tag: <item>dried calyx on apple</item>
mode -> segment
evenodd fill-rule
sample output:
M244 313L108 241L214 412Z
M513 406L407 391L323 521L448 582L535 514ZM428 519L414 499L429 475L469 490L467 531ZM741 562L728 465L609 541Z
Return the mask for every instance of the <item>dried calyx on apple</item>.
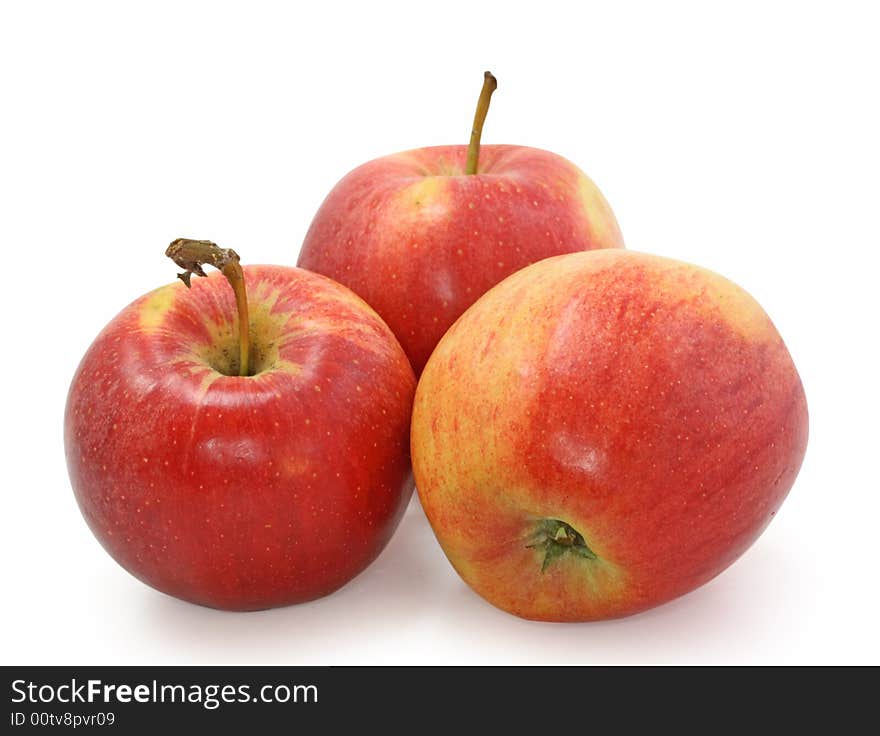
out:
M544 555L541 570L545 571L553 561L566 554L590 560L596 560L597 556L587 544L582 534L566 522L556 519L542 519L537 524L526 548L544 550Z

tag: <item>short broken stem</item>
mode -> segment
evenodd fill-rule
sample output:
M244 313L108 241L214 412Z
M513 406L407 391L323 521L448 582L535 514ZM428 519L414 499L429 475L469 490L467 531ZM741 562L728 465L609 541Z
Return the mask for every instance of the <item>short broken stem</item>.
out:
M468 149L465 173L469 175L477 173L482 130L488 111L492 94L497 88L497 79L487 70L484 74L484 80L476 110Z
M249 376L249 313L244 276L239 257L234 250L221 248L211 241L178 238L169 245L164 253L185 271L177 275L189 289L192 275L206 276L202 266L209 265L219 269L231 286L235 295L238 317L239 347L239 376Z

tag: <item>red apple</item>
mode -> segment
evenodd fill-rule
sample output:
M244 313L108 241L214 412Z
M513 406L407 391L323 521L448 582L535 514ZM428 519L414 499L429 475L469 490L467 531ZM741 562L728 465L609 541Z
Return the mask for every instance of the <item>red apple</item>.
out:
M550 621L594 620L633 614L689 592L717 575L743 553L769 523L791 487L804 456L808 430L807 407L799 376L784 343L762 308L740 288L714 273L680 262L633 252L608 250L554 257L522 270L494 288L465 313L441 341L419 381L414 408L411 445L416 482L423 508L449 560L468 585L494 605L525 618Z
M65 416L65 446L71 481L83 515L99 541L116 561L142 581L168 594L203 605L232 610L260 609L308 600L330 593L359 573L379 554L395 529L412 491L407 432L416 377L389 327L359 298L331 280L299 269L257 265L244 269L250 312L250 375L240 376L235 298L220 273L194 280L190 291L181 282L152 291L127 307L101 332L84 357L71 385Z
M471 145L430 147L391 155L362 165L340 180L320 207L305 238L297 265L328 276L351 288L375 308L398 337L418 375L438 341L457 318L486 290L520 268L549 256L599 248L619 248L624 245L614 216L598 188L575 165L553 153L528 147L505 145L479 147L479 136L494 81L489 74L481 99Z

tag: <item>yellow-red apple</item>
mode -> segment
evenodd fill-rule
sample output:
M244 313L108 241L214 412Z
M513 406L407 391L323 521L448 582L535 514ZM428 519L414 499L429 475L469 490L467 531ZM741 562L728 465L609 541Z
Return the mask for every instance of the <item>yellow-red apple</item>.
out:
M429 147L388 156L362 165L344 177L328 195L316 215L302 245L298 265L342 282L366 300L389 325L403 346L418 375L445 330L486 290L520 268L549 256L590 249L623 247L621 234L611 209L594 183L570 161L547 151L522 146L502 145L480 147L480 132L494 81L489 74L480 102L470 145Z
M471 307L443 338L425 368L416 392L411 445L417 489L429 521L452 565L475 591L500 608L526 618L551 621L581 621L623 616L663 603L706 583L742 554L770 522L794 482L805 451L808 430L807 407L800 379L787 349L767 315L745 291L720 276L696 266L634 252L606 250L550 258L510 276Z

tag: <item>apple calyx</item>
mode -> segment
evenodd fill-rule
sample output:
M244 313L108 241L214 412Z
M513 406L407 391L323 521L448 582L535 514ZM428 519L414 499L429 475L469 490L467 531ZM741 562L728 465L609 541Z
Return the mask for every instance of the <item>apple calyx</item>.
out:
M234 250L221 248L211 241L177 238L167 248L164 254L185 271L176 275L190 289L192 274L203 277L207 276L202 267L208 265L220 270L231 286L235 295L238 314L239 338L239 376L249 376L250 329L249 314L244 275L240 263L240 257Z
M470 140L468 148L465 175L477 174L481 135L484 122L488 112L491 96L497 88L497 81L490 71L486 71L474 118Z
M596 560L597 556L588 546L583 536L575 529L567 523L557 519L542 519L537 525L526 547L536 549L544 549L544 557L541 569L543 573L552 562L565 554L569 554L589 560Z

